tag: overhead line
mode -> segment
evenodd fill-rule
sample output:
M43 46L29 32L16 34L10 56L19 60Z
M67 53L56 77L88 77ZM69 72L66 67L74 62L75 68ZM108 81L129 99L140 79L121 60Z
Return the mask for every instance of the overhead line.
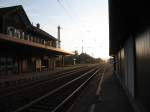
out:
M81 32L84 31L86 32L85 27L86 26L82 25L82 22L78 16L76 12L75 14L75 12L72 8L69 2L65 0L65 3L68 7L71 11L72 9L71 13L72 11L71 15L66 7L65 9L65 6L61 3L64 2L63 0L57 0L57 1L61 6L69 17L72 21L72 22L80 27L80 29L79 29ZM73 12L75 16L74 17L72 16ZM61 1L62 1L63 2L61 2ZM75 19L76 18L78 19ZM77 22L78 21L80 22Z
M60 1L61 0L57 0L57 1L64 10L69 17L72 21L72 22L76 23L75 22L72 16L64 6Z

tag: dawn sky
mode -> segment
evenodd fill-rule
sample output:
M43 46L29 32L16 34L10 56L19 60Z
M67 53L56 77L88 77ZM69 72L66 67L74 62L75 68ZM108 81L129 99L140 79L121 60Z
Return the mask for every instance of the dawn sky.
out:
M23 5L24 8L31 22L35 25L40 22L41 29L45 30L47 32L57 38L57 26L59 25L62 27L61 32L61 47L66 50L71 51L77 50L80 54L82 50L82 45L83 47L83 52L87 52L86 53L95 57L108 58L109 43L109 39L108 12L108 1L106 0L0 0L0 7L3 7L17 5Z

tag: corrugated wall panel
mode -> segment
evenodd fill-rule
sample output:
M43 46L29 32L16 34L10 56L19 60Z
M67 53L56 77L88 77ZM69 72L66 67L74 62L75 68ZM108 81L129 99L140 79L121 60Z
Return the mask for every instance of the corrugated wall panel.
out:
M121 63L120 68L121 73L120 76L123 82L125 83L125 57L124 48L122 48L120 52L120 65Z
M135 65L133 64L135 64L134 59L134 49L135 51L134 47L135 48L134 44L134 40L131 36L126 42L124 47L125 49L125 84L128 89L130 94L134 97L134 69Z
M136 51L136 84L135 82L136 88L136 98L141 101L144 106L148 108L148 111L150 111L150 102L149 104L150 96L150 30L148 31L147 31L141 35L139 35L136 39L135 45Z

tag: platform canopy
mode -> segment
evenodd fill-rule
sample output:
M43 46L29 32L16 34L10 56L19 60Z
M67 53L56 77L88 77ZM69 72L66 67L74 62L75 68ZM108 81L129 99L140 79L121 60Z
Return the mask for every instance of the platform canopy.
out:
M12 48L10 49L14 48L14 50L16 50L20 48L21 49L26 51L27 54L29 50L30 51L33 51L34 53L34 50L39 51L39 53L46 52L44 53L49 54L53 56L62 55L72 55L73 53L66 51L62 49L49 46L44 45L37 43L21 39L20 39L13 37L3 34L0 34L0 48L2 51L2 47L8 48Z
M110 34L109 41L109 47L110 55L112 55L116 53L121 47L122 49L123 44L129 36L130 37L134 37L139 33L144 30L149 28L150 26L150 15L149 13L150 9L149 0L113 0L109 0L109 36Z

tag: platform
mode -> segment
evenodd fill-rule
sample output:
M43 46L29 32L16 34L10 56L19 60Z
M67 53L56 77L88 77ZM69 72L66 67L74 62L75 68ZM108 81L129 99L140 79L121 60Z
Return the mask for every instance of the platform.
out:
M77 100L72 106L69 110L68 112L134 112L134 111L129 101L127 96L126 96L125 92L122 87L119 81L115 75L113 73L112 67L109 65L108 64L106 70L103 75L103 73L102 73L95 77L83 91L80 96Z

